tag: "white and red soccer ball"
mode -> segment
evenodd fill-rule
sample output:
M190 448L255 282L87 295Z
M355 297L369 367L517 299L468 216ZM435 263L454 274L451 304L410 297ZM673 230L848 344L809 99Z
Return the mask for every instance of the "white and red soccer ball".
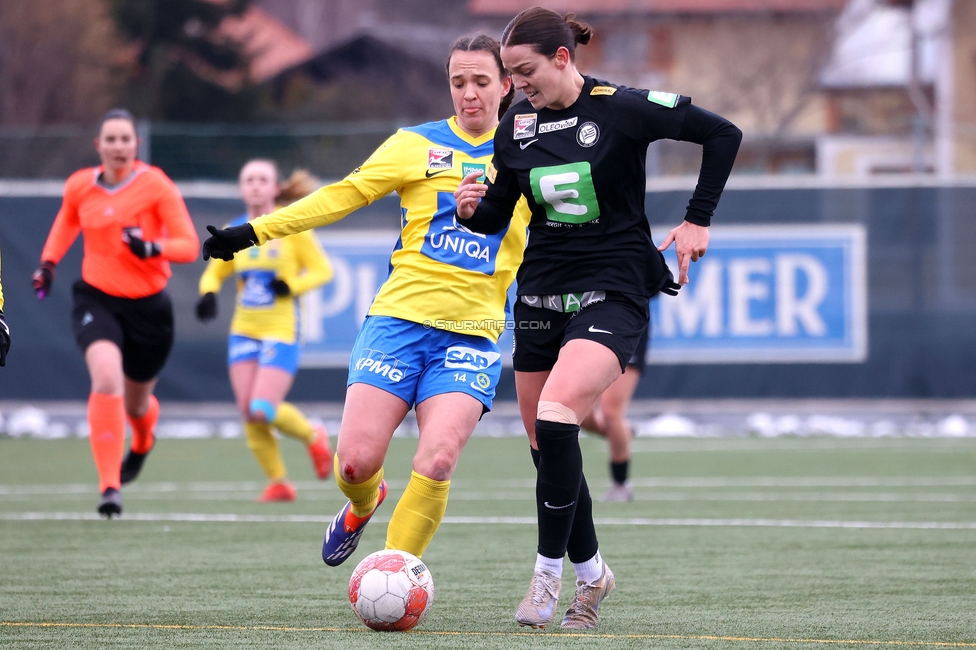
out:
M348 594L353 610L364 624L373 630L384 631L406 631L419 624L431 607L434 597L434 586L430 572L423 561L409 553L397 550L382 550L366 556L355 569L350 580Z

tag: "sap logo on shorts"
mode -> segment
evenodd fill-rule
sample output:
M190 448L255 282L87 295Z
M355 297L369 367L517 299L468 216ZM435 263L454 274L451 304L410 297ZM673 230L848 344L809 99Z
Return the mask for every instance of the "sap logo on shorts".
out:
M514 117L514 133L513 138L517 140L530 138L536 135L537 114L521 114Z
M476 371L480 371L494 364L502 356L497 352L487 352L464 346L453 346L447 349L445 360L445 367L455 369L462 369Z
M541 134L571 128L577 125L578 121L578 117L573 117L568 119L555 122L544 123L539 125L539 133Z
M256 354L260 352L260 342L252 339L252 340L239 341L231 344L229 351L229 357L233 359L243 356Z
M448 148L430 147L428 150L428 162L427 166L429 170L440 170L453 168L453 158L454 150Z
M374 373L387 378L396 383L402 380L409 366L395 358L380 351L364 348L358 361L355 366L355 370L361 370Z

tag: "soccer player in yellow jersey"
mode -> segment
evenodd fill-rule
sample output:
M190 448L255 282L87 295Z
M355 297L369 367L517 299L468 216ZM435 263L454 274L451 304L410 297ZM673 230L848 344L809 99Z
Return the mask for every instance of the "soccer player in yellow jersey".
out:
M5 366L6 355L9 350L10 344L10 337L9 328L6 323L3 311L4 300L2 290L2 284L0 284L0 366Z
M208 226L213 236L204 244L204 256L231 258L235 252L292 233L331 223L395 190L400 195L402 232L391 256L391 273L375 298L351 355L346 397L336 453L336 481L349 500L328 527L323 544L323 560L335 567L352 555L368 520L388 493L382 466L393 432L414 405L420 432L411 478L390 520L385 546L422 556L444 516L450 483L460 453L484 412L490 408L501 369L497 340L504 327L506 295L522 257L529 215L522 204L508 228L494 235L477 235L456 224L453 192L462 177L486 170L492 156L494 130L513 94L510 79L501 62L498 42L483 34L457 40L451 49L447 67L456 117L400 130L388 139L357 171L289 207L240 227L220 230Z
M237 273L237 303L232 322L228 354L229 374L238 407L244 418L247 443L270 481L259 501L294 501L297 491L287 479L287 472L271 427L306 444L318 477L325 480L332 468L332 453L324 427L312 425L296 407L284 400L292 385L299 361L298 320L298 296L331 280L334 271L311 230L277 240L262 248L255 248L231 261L211 260L199 283L200 299L196 308L197 317L205 322L217 315L216 295L225 279ZM277 166L270 160L252 160L242 168L239 179L241 192L247 211L231 224L238 225L306 195L315 189L315 181L305 172L297 172L279 187Z

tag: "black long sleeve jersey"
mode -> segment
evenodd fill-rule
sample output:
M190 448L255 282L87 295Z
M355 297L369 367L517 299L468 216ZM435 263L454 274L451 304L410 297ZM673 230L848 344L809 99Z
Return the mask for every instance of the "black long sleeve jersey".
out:
M526 99L516 104L502 117L494 139L494 158L488 174L489 189L470 220L461 222L472 231L489 234L499 232L508 224L518 198L525 194L532 214L524 259L517 275L518 295L547 295L598 290L607 290L649 297L658 291L666 279L663 258L655 249L644 210L646 150L650 142L660 139L684 140L704 145L699 181L684 219L707 227L731 170L742 134L730 121L692 105L688 97L625 87L585 77L582 92L575 103L564 110L534 109Z

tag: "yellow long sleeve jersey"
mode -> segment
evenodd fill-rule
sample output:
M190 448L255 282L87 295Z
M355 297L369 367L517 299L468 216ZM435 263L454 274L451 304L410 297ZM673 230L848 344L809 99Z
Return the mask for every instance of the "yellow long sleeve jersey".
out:
M233 260L228 262L212 258L198 283L201 296L210 292L217 293L225 280L233 274L237 274L237 291L236 306L231 325L231 333L258 339L295 343L298 337L299 322L298 311L298 296L307 291L325 284L333 278L332 266L313 233L309 231L289 236L260 247L253 247L237 254ZM290 295L277 297L270 283L277 278L283 280L289 285ZM240 225L246 222L246 215L234 221L231 225Z
M523 197L508 228L492 236L470 232L456 222L454 193L462 177L477 170L485 173L493 155L493 131L473 139L452 118L398 130L358 169L344 179L326 187L285 208L250 222L260 243L335 222L350 213L394 191L400 196L401 232L390 259L391 272L374 299L368 314L387 316L497 340L504 326L507 291L523 258L529 214Z

